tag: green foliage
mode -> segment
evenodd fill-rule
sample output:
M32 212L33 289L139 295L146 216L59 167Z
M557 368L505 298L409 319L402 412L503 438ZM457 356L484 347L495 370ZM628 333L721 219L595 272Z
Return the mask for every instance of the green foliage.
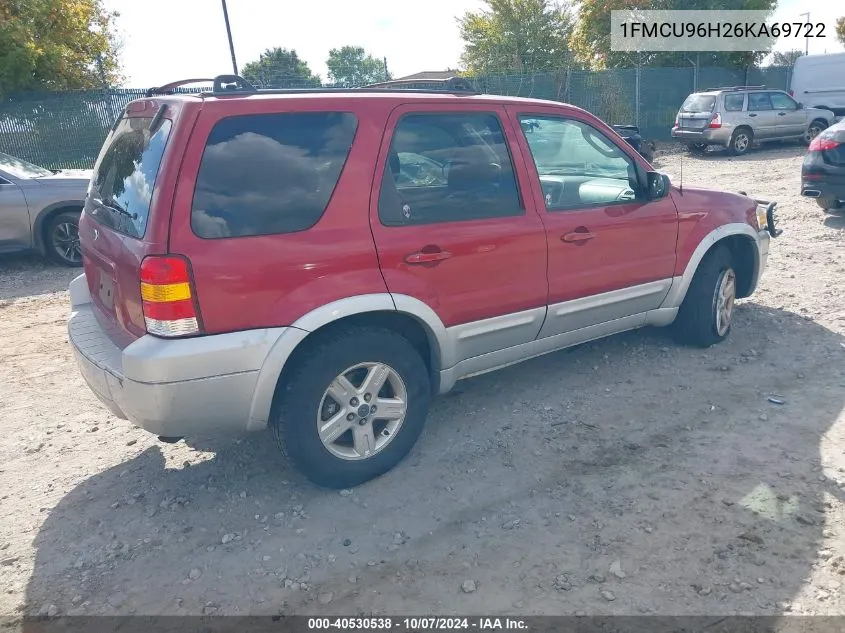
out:
M100 0L0 0L0 97L16 92L40 90L62 90L83 89L117 84L121 79L118 52L119 47L114 29L114 20L118 14L106 11Z
M772 58L771 65L776 66L792 66L798 58L804 55L804 51L796 49L783 52L778 51L773 53Z
M464 41L462 61L469 74L543 72L570 66L572 61L568 41L572 26L571 13L567 4L554 4L549 0L485 0L486 9L478 12L468 12L458 19L461 36Z
M350 46L344 46L338 49L331 49L326 63L330 82L342 87L357 87L383 81L387 81L391 79L384 62L366 53L364 47Z
M305 61L299 58L294 49L275 47L262 53L259 60L250 62L244 65L241 72L244 78L255 84L267 87L288 88L303 88L320 86L321 81L319 76L312 73Z
M574 0L579 15L569 42L577 59L587 67L596 70L611 68L623 68L636 66L638 61L643 66L672 67L686 65L689 59L695 59L699 65L741 68L758 65L769 51L765 50L754 52L704 52L700 53L654 52L620 52L611 50L611 10L647 10L762 10L771 14L777 6L777 0Z

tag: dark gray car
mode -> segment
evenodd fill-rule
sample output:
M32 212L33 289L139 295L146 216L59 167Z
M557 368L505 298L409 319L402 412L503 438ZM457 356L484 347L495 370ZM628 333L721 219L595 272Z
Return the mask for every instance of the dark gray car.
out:
M0 152L0 253L8 253L35 249L59 264L76 267L82 264L77 227L91 174L91 170L71 170L53 171Z

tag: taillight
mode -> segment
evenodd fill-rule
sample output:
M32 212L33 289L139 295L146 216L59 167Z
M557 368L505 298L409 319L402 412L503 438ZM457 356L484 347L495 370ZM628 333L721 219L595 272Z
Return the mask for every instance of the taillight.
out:
M788 89L788 95L790 96L794 96L794 91L790 89L789 91Z
M722 126L722 122L721 117L719 112L712 114L710 122L708 126L710 128L719 128Z
M674 122L674 128L678 128L679 126L679 122L677 116Z
M811 142L808 149L810 151L824 151L836 149L840 144L839 142L832 139L816 136Z
M188 260L180 256L148 256L141 263L140 277L143 312L148 333L159 337L179 337L200 333L200 320Z

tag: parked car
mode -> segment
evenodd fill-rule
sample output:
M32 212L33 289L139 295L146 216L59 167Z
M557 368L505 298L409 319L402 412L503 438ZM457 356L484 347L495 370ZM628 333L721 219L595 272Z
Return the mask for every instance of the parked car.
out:
M845 52L820 55L807 55L797 58L794 65L789 94L795 98L802 101L808 107L831 111L838 117L845 117Z
M638 126L634 125L612 125L612 128L642 156L650 163L654 160L654 143L643 140Z
M808 144L823 130L834 123L835 117L832 111L806 107L781 90L768 90L763 86L740 86L705 90L689 95L680 108L670 135L685 143L692 152L699 153L704 152L710 144L726 147L733 155L744 155L756 141L760 143L787 140L801 140Z
M458 82L446 82L441 91L353 90L258 91L240 77L215 78L213 91L196 95L170 94L177 81L129 104L102 147L79 226L85 271L70 284L69 339L87 384L112 412L169 441L191 435L272 429L282 451L312 482L329 487L351 487L388 471L408 453L421 433L432 395L449 392L458 380L601 337L647 325L671 326L680 340L706 347L724 340L730 333L735 299L752 295L766 266L771 235L777 235L774 202L763 204L745 195L687 187L680 192L605 124L581 108L555 102L474 94Z
M826 213L845 212L845 120L843 120L823 132L812 141L802 164L802 181L801 192L803 196L813 198Z
M0 253L10 253L34 249L47 256L56 263L77 268L82 265L77 227L91 173L84 170L49 170L4 153L0 152Z

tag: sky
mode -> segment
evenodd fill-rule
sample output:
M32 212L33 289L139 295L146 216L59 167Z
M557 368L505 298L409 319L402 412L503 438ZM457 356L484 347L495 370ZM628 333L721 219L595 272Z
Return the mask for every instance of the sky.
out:
M226 0L238 66L257 59L262 51L276 46L295 49L314 72L326 77L325 60L330 49L347 45L363 46L374 57L387 59L388 70L396 77L428 70L442 70L458 67L462 46L456 18L468 10L477 10L483 6L483 0L427 0L411 3L394 0L366 0L355 2L348 0ZM117 24L123 44L124 87L144 88L190 77L210 77L232 71L221 0L103 0L107 8L120 12ZM781 21L804 21L800 14L809 11L811 22L826 22L825 40L809 40L809 54L840 52L845 49L836 43L833 33L835 19L845 11L837 0L781 0L773 19ZM805 39L780 38L774 50L804 49Z

